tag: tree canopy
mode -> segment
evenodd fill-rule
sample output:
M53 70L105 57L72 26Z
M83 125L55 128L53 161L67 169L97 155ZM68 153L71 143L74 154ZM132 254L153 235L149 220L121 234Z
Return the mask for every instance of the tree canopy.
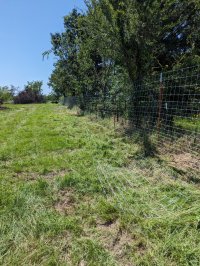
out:
M49 80L49 84L57 95L69 95L83 97L87 95L105 95L108 91L114 95L121 93L122 96L128 93L132 93L134 89L132 85L135 81L158 71L175 69L187 65L199 64L200 60L200 2L197 0L167 0L163 1L155 0L150 1L142 0L86 0L87 9L83 14L74 9L71 13L64 17L64 31L61 33L55 33L51 34L51 42L52 46L50 51L44 53L45 56L51 52L57 57L53 72Z

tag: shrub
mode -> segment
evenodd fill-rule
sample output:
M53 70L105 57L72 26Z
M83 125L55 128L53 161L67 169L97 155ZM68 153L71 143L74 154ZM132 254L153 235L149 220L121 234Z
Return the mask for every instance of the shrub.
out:
M5 102L11 101L13 98L13 90L11 87L11 89L7 86L6 86L1 87L0 85L0 105L4 103ZM12 87L14 87L13 85Z
M24 104L37 103L41 103L45 102L45 99L43 95L42 94L41 90L42 82L38 81L34 81L36 82L29 82L28 85L26 85L24 90L18 93L18 95L14 97L14 103L17 104Z

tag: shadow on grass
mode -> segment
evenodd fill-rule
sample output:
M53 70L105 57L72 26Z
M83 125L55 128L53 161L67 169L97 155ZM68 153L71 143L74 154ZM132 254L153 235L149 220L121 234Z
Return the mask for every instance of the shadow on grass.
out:
M4 106L0 106L0 111L10 110L11 108Z
M157 148L156 150L156 145L152 142L151 137L151 131L147 131L146 129L142 128L137 128L131 125L129 125L128 128L126 128L124 132L125 136L129 138L133 138L134 136L134 142L140 145L141 147L141 151L140 149L141 154L145 157L157 157L158 155Z

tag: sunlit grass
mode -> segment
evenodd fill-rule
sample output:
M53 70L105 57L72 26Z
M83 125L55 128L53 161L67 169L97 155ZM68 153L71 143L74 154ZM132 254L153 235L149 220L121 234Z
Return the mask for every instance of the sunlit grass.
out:
M175 121L175 125L183 129L190 131L196 132L200 132L200 115L194 115L193 117L183 118L176 118Z
M200 193L197 185L191 184L162 176L160 172L171 171L155 158L144 159L142 168L138 169L140 147L114 131L113 127L108 120L100 121L92 121L87 117L77 117L74 112L69 111L63 106L48 104L44 105L7 105L8 109L0 111L0 265L109 265L200 265ZM151 174L147 171L151 165Z

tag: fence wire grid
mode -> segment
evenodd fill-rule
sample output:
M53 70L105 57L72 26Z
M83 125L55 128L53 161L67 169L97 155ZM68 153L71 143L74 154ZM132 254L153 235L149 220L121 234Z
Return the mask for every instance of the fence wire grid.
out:
M114 178L101 168L99 179L104 190L105 188L117 198L119 203L125 207L131 204L122 204L127 202L128 197L127 193L131 193L136 176L143 177L153 177L165 178L167 177L175 179L184 176L184 178L191 182L200 183L200 160L199 156L200 148L200 66L194 66L156 74L135 83L126 93L122 92L110 93L106 90L104 93L93 95L86 95L84 102L85 109L88 113L93 114L97 117L113 119L114 126L123 125L125 134L137 132L140 135L148 139L147 145L153 141L155 146L165 152L171 153L175 158L174 168L171 168L166 165L161 169L157 163L151 165L145 166L144 159L132 164L132 171L135 175L133 183L133 178L129 173L127 178L122 175L118 178L116 174ZM185 171L175 171L181 165ZM179 161L177 166L176 159L177 155Z
M127 90L126 93L119 92L111 93L107 90L100 94L88 95L84 97L84 105L87 112L101 118L111 118L115 127L119 125L123 127L125 134L132 134L137 133L146 139L147 150L154 147L163 154L171 154L174 161L171 165L173 168L169 168L166 164L166 168L159 171L159 165L144 166L142 160L136 163L133 167L134 172L141 176L147 176L151 173L151 169L157 169L157 175L161 177L171 176L172 178L176 178L180 175L184 175L188 180L196 183L200 183L200 90L200 65L194 66L156 74L142 80L135 82L131 89ZM126 189L131 187L132 183L131 179L127 180L123 178L111 180L103 171L99 177L102 187L109 189L111 193L118 195L120 202L126 197L125 194ZM174 168L179 168L182 170L174 172Z
M125 94L120 92L110 94L108 91L100 95L89 95L85 97L85 109L90 113L94 113L99 117L113 117L114 124L120 122L130 129L145 132L149 135L155 135L159 136L156 144L167 142L173 142L175 148L179 142L179 148L184 148L186 152L196 153L198 156L200 149L200 66L195 66L161 73L155 75L150 78L135 83L132 90Z

